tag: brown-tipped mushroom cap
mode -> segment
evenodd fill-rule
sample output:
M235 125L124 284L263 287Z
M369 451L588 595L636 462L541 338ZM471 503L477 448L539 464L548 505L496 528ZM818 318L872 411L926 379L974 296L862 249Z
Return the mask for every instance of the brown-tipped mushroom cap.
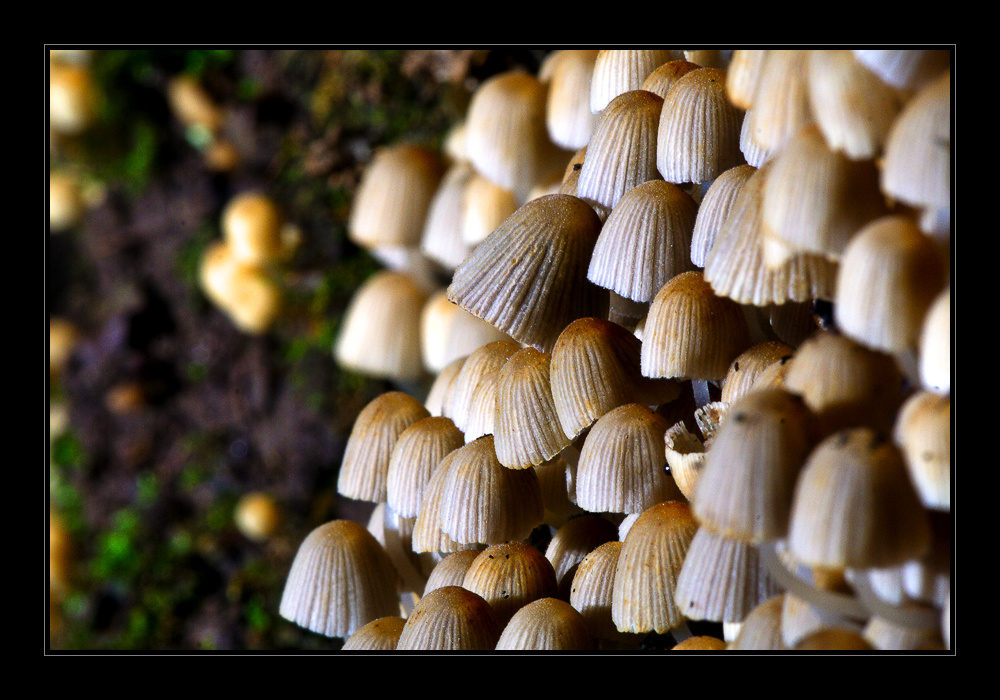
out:
M541 464L553 458L571 442L560 428L552 392L550 377L551 356L528 346L513 354L497 375L494 411L494 432L497 457L506 468L519 469Z
M523 542L511 541L491 545L480 553L469 568L463 582L463 587L483 597L493 609L500 624L505 627L516 611L525 605L541 598L554 597L559 593L554 570L551 564L540 551Z
M640 373L641 342L625 328L609 321L596 318L582 318L566 326L560 335L553 350L550 371L552 392L559 421L565 434L573 440L599 418L613 408L629 403L661 404L679 396L679 387L672 381L660 379L651 380Z
M342 650L347 651L391 651L395 649L406 621L402 617L388 616L371 621L352 634L344 643Z
M347 638L363 625L378 618L397 614L399 609L397 588L398 576L387 554L375 538L362 525L344 520L335 520L313 530L301 544L292 564L281 600L279 611L282 617L310 630L326 636Z
M502 633L497 645L496 650L590 650L594 648L594 641L582 615L568 603L553 597L548 597L533 601L519 609L510 620Z
M222 214L221 227L223 235L235 259L245 264L259 266L274 263L282 257L284 249L282 231L285 224L285 216L273 199L259 192L246 192L235 197L228 202Z
M398 641L397 650L494 650L502 629L490 604L479 595L460 586L446 586L432 591L421 599L407 619Z
M415 518L418 514L424 491L433 473L443 458L464 444L463 435L450 418L429 416L416 421L400 433L390 453L386 477L386 502L399 516Z
M392 451L400 435L409 427L430 414L418 400L402 392L387 392L370 401L356 418L346 446L337 482L338 493L349 498L377 503L386 501L386 480Z
M724 171L713 181L703 196L698 208L691 241L691 260L696 266L704 268L709 252L733 205L743 185L757 169L745 163Z
M649 49L635 50L605 50L600 51L596 59L590 91L590 108L593 113L602 113L613 99L626 92L637 90L651 73L660 66L669 61L683 59L683 52L675 50L655 50Z
M698 528L697 522L688 505L677 501L669 501L654 506L639 515L625 537L616 569L612 603L612 617L619 630L639 633L646 632L667 633L686 619L674 600L676 582L688 548Z
M753 100L752 111L748 113L750 134L751 139L762 148L774 152L781 148L787 139L812 119L808 93L808 50L798 49L767 50L761 70Z
M646 320L641 352L641 371L644 376L718 381L724 378L731 362L751 344L747 322L739 305L730 299L716 295L701 271L690 271L676 276L663 286L654 299Z

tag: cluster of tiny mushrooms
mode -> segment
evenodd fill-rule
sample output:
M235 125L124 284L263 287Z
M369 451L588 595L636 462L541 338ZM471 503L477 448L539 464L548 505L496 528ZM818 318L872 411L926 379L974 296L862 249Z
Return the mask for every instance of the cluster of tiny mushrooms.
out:
M369 522L329 521L303 539L279 604L282 617L320 634L345 639L344 649L640 649L647 634L672 635L679 649L951 649L950 193L951 50L936 48L875 50L560 50L549 54L536 75L516 69L483 81L440 152L415 143L396 143L374 153L353 203L348 235L385 265L356 291L333 351L342 367L398 383L357 415L337 478L341 496L377 504ZM248 332L265 332L279 305L253 273L288 251L277 217L259 196L233 207L263 211L266 227L231 216L224 242L206 259L205 288ZM720 622L721 637L691 634L690 621ZM528 540L542 526L550 536L545 552ZM249 300L254 313L234 310Z

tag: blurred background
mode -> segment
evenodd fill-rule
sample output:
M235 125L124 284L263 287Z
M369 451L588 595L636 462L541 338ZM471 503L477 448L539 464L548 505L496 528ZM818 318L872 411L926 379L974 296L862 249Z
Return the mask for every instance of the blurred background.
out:
M299 542L317 525L340 516L364 523L371 507L336 496L336 474L356 414L390 384L340 369L330 351L352 292L381 265L347 238L347 216L361 175L379 146L406 140L440 150L449 130L463 117L471 94L485 78L517 66L535 73L548 51L515 48L408 50L85 49L48 46L46 53L49 203L46 222L48 511L47 650L332 650L341 644L283 621L277 613L284 581ZM233 197L248 190L267 194L291 222L299 243L281 269L282 312L264 333L246 333L207 299L199 284L199 262L219 236L222 211Z

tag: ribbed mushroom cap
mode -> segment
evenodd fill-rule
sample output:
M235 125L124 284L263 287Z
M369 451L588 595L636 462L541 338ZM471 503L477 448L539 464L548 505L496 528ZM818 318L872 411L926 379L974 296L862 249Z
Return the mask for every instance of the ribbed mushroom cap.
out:
M679 51L643 49L635 50L601 50L596 58L590 93L590 110L596 114L604 111L612 100L623 93L639 89L647 77L658 67L669 61L683 59L683 53Z
M565 49L555 53L549 64L548 92L546 110L546 124L551 141L565 149L574 150L587 146L598 120L590 108L591 81L599 51L594 49Z
M816 124L808 124L791 136L775 157L764 187L762 204L764 260L769 267L776 268L798 253L811 253L839 260L850 239L857 231L876 218L888 212L879 184L878 170L873 160L854 160L829 148Z
M892 126L887 139L882 174L882 188L887 195L912 205L924 207L949 207L951 200L951 75L948 71L920 91L903 109Z
M889 129L901 108L902 101L900 94L859 61L849 49L812 49L808 57L808 86L811 111L831 150L843 152L847 157L854 159L873 159L882 153Z
M845 651L876 651L875 647L864 638L860 632L838 628L820 629L806 636L795 645L795 650L818 651L828 650Z
M500 370L494 370L483 375L472 394L465 430L464 439L466 444L486 435L494 435L494 422L496 415L496 381Z
M646 377L692 378L717 381L724 378L731 362L751 344L748 326L740 306L730 299L716 295L701 271L691 271L675 276L660 289L652 303L646 320L641 350L641 372Z
M666 420L644 405L632 403L614 408L596 421L588 434L581 451L576 474L576 501L579 506L591 512L640 513L658 503L673 498L681 498L680 493L666 469L664 446L664 435L669 427Z
M552 393L560 423L566 436L574 439L599 418L613 408L629 403L641 403L655 405L669 401L679 395L679 387L671 381L659 379L651 380L640 373L641 342L625 328L606 320L595 318L582 318L566 326L560 335L553 349L550 370Z
M388 616L371 621L352 634L344 643L342 650L349 651L390 651L395 650L398 640L406 621L402 617Z
M665 454L670 474L678 488L689 502L693 499L699 476L704 464L706 453L706 446L698 436L686 427L685 423L681 421L676 423L668 429L664 436L665 448Z
M601 114L590 141L577 186L578 196L612 209L627 191L644 182L661 178L656 166L657 129L664 100L656 94L642 90L633 90L615 97Z
M951 327L951 318L950 283L937 296L925 315L921 330L919 350L919 374L921 383L925 389L941 394L950 394L952 372L951 349L953 342Z
M731 404L752 390L758 377L766 368L775 363L789 359L797 351L792 346L780 341L770 340L756 343L748 348L733 360L723 382L721 400Z
M675 275L694 269L691 259L691 241L699 206L688 193L672 183L660 180L652 180L636 186L623 195L602 227L589 264L588 279L599 285L633 301L650 302L662 286Z
M721 537L703 527L698 529L689 547L676 584L675 599L678 606L689 619L708 620L723 622L741 622L759 604L782 591L780 584L771 577L766 567L760 561L756 547L745 542Z
M573 578L570 596L570 604L583 615L594 636L602 646L629 640L629 635L619 631L612 619L611 612L615 573L623 542L615 540L598 546L585 556L578 566Z
M759 168L768 162L778 149L767 149L752 139L752 129L753 113L751 109L745 112L740 134L740 149L743 154L747 164Z
M480 552L476 549L467 549L449 554L439 561L431 571L424 589L424 596L433 590L447 586L461 586L464 580L466 572Z
M719 175L712 183L703 196L698 208L691 241L691 260L696 266L704 268L710 250L731 209L742 186L757 169L745 163L729 169Z
M726 92L733 105L740 109L750 110L753 104L753 100L768 51L756 49L738 49L734 51L726 72Z
M772 164L766 163L752 173L740 190L729 214L718 233L705 263L704 276L716 293L743 304L762 306L819 299L832 299L835 293L837 264L819 256L808 254L795 255L778 268L772 269L765 264L762 241L763 231L763 191Z
M799 49L768 50L762 66L750 114L750 138L765 150L776 151L781 148L787 139L812 119L808 90L808 50Z
M560 173L565 164L564 155L560 148L551 142L546 126L547 87L537 77L521 71L509 71L495 76L482 83L472 96L466 119L466 145L468 158L479 173L503 188L513 191L522 202L538 183L547 182Z
M572 441L560 429L550 381L551 355L529 347L515 352L500 370L496 379L494 425L495 447L498 459L506 468L519 469L541 464L554 457Z
M580 562L594 549L604 543L617 539L617 527L605 517L592 514L584 514L570 519L556 530L545 551L545 555L552 565L557 577L559 597L564 600L569 600L573 578Z
M442 530L441 508L445 485L450 472L452 463L458 451L456 450L445 456L439 463L426 486L411 538L411 546L414 552L455 552L477 547L476 545L457 542Z
M326 636L347 638L363 625L378 618L397 614L399 609L397 586L398 576L387 554L375 538L362 525L344 520L335 520L313 530L300 545L292 564L278 610L282 617L310 630Z
M891 356L869 348L833 331L819 331L805 341L796 351L784 382L787 389L801 396L806 404L816 417L823 435L827 435L843 428L865 425L884 431L891 429L897 411L903 400L904 377Z
M687 73L702 67L698 64L689 60L680 59L670 61L657 67L643 82L640 89L652 92L664 98L676 82Z
M837 278L834 311L837 324L843 333L872 348L894 354L916 353L923 320L928 309L946 282L943 262L938 249L932 240L921 232L914 221L907 216L891 215L877 219L853 236L842 258Z
M420 245L428 210L446 170L442 157L425 147L413 144L401 143L384 147L377 152L365 171L351 207L348 229L351 240L364 247L395 246L416 247Z
M466 543L493 544L509 540L520 540L526 538L536 526L542 523L544 513L540 485L533 469L514 470L505 468L496 458L493 435L486 435L455 451L442 491L440 511L442 528L455 542Z
M683 75L664 97L657 131L657 169L665 180L676 183L700 183L712 181L721 173L745 162L739 147L739 139L743 116L742 112L728 100L725 88L725 71L717 68L698 68Z
M708 451L693 500L694 511L701 525L722 536L758 544L769 539L782 537L786 534L796 479L814 442L813 418L800 398L779 388L748 393L730 407Z
M908 399L899 412L894 429L894 439L903 452L911 479L925 507L940 510L951 510L951 402L949 396L927 391L918 391Z
M590 650L594 648L594 641L583 616L568 603L553 597L548 597L530 602L518 610L505 627L497 644L496 650Z
M683 622L685 617L674 601L676 582L689 546L699 526L688 505L677 501L668 501L654 506L643 512L633 524L624 540L616 570L612 602L612 617L619 630L639 633L646 632L666 633Z
M386 501L386 483L391 454L400 435L409 427L430 414L418 400L403 392L385 392L368 403L356 417L346 446L337 481L338 493L349 498L377 503Z
M469 567L462 585L466 589L476 593L484 598L492 607L501 626L505 626L518 610L532 601L557 595L558 589L554 570L551 564L540 551L529 545L518 541L508 541L491 545L482 551Z
M335 357L342 366L369 376L402 380L418 379L424 372L420 340L420 318L427 296L423 288L406 273L382 270L375 273L362 284L355 293L345 313L342 327L334 346Z
M450 418L430 416L416 421L399 434L390 454L386 478L387 503L395 512L404 517L417 517L427 484L441 460L449 453L464 445L463 435Z
M477 594L459 586L446 586L430 592L421 599L407 619L397 645L397 650L494 650L502 629L490 604Z
M270 197L258 192L246 192L235 197L228 202L222 214L221 227L223 235L235 259L249 265L264 265L275 262L282 256L283 251L282 230L285 223L284 215L278 206Z
M869 428L854 428L834 434L819 444L809 456L796 486L789 530L789 546L794 557L806 565L833 568L881 568L895 565L923 555L930 547L930 529L928 517L909 478L904 458L898 447Z
M455 380L449 415L461 431L466 432L476 389L483 378L499 370L511 356L521 349L517 343L511 340L498 340L486 344L471 353L464 362Z
M523 205L487 238L456 271L448 290L448 298L472 313L484 319L519 342L548 352L563 328L576 318L593 315L601 306L598 291L586 278L587 269L600 228L600 221L592 208L580 199L569 195L555 194L532 200Z
M384 502L377 504L370 514L367 526L368 531L373 534L389 556L401 579L400 591L406 594L421 595L427 578L427 573L434 564L430 556L412 550L412 534L415 524L416 517L405 517L398 514Z

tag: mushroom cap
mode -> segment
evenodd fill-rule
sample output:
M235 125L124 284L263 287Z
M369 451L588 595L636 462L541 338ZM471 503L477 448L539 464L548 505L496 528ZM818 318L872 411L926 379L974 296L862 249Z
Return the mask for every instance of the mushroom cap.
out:
M372 534L359 524L345 520L335 520L315 528L301 544L292 563L279 608L282 617L310 630L329 637L348 637L367 623L378 618L397 614L399 609L397 588L398 575L388 555Z
M491 545L482 551L471 564L463 581L463 587L483 597L492 607L501 626L505 626L519 609L531 602L543 598L554 597L559 593L555 573L551 564L540 551L525 543L517 541L506 541Z
M478 172L499 186L512 191L521 202L536 185L558 177L565 165L565 153L549 139L546 123L547 86L538 78L523 71L513 70L492 77L482 83L472 96L466 119L466 145L468 158Z
M722 537L701 526L692 540L677 580L675 595L676 603L688 618L724 622L741 622L758 605L783 590L780 584L770 576L768 569L759 559L757 548L746 542Z
M600 221L592 208L580 199L570 195L554 194L534 199L523 205L481 243L456 271L448 290L448 298L477 316L484 319L519 342L548 352L563 328L574 319L595 314L601 306L598 290L586 278L587 268L600 228Z
M418 400L402 392L390 391L380 395L368 403L357 416L347 442L337 481L337 492L349 498L376 503L385 502L387 497L386 485L392 452L399 438L404 431L419 420L429 417L429 412Z
M768 50L754 49L735 49L733 53L726 72L726 92L733 105L740 109L751 110L761 73Z
M494 650L502 629L490 604L479 595L460 586L445 586L434 590L423 596L407 619L399 638L396 650Z
M951 510L951 397L924 390L916 392L907 399L898 413L894 430L894 439L903 452L911 479L926 509Z
M701 525L722 536L758 544L768 539L784 537L787 531L796 479L816 439L812 416L800 397L781 389L760 389L747 394L730 406L713 440L700 475L693 502L694 511Z
M355 292L345 313L342 325L334 346L334 353L338 363L344 367L368 376L406 381L420 378L424 372L420 338L421 315L428 296L425 291L409 274L388 270L380 270L367 279Z
M569 519L556 530L546 548L545 555L552 565L559 585L559 597L564 600L569 600L573 580L579 564L593 549L605 543L617 539L617 527L608 519L600 515L590 514L583 514Z
M674 600L676 584L686 553L698 527L689 505L676 501L668 501L651 507L638 516L625 537L618 560L612 598L612 617L619 630L638 633L655 632L659 634L667 633L686 619Z
M886 83L899 89L913 91L920 89L950 67L951 53L949 49L911 49L895 48L893 49L854 49L853 52L858 61L874 72Z
M790 522L788 542L793 556L805 565L832 568L883 568L899 564L924 554L930 547L930 527L928 517L910 480L903 455L896 445L869 428L861 427L838 432L822 441L810 454L796 485Z
M724 70L706 67L692 70L681 77L664 97L658 125L656 155L657 168L664 180L676 183L700 183L712 181L724 171L745 162L739 146L739 140L743 117L742 112L729 101L726 94Z
M479 549L467 549L450 553L438 562L431 571L424 589L424 596L433 590L447 586L461 586L463 582L468 569L479 553Z
M587 146L597 122L597 118L590 108L591 82L599 51L595 49L564 49L556 52L547 64L549 69L548 88L546 107L546 126L551 140L560 147L569 150L574 150Z
M691 378L717 381L724 378L733 359L751 345L746 319L740 306L732 300L716 294L700 270L678 274L661 288L652 302L646 321L641 350L641 372L646 377Z
M520 350L520 346L512 340L498 340L486 344L471 353L464 362L455 380L449 415L453 420L458 428L464 432L467 430L476 390L483 378L501 369L511 356Z
M452 273L473 249L462 237L461 221L464 213L465 191L469 183L476 174L471 164L463 159L452 164L446 172L428 207L420 243L420 250L429 258Z
M386 475L386 502L399 516L415 518L418 514L425 489L440 461L448 454L464 444L463 435L450 418L438 416L429 416L412 423L399 434L391 450Z
M748 112L750 137L757 145L768 151L775 152L783 146L786 140L812 119L808 88L808 49L774 49L767 52L760 70L759 80L754 94L752 109Z
M579 319L566 326L559 336L553 349L550 370L552 393L559 421L566 436L573 440L609 410L628 403L641 403L656 405L671 400L679 395L679 388L673 381L644 377L640 371L641 341L623 327L603 319L589 317Z
M551 355L529 347L512 354L497 374L494 410L495 445L499 461L506 467L514 469L535 466L553 458L572 442L560 429L550 381Z
M342 650L349 651L394 651L406 620L396 616L387 616L371 621L353 633L344 643Z
M921 330L919 350L919 372L921 383L925 389L941 394L950 393L953 366L951 360L951 349L953 342L951 320L950 283L938 294L925 315Z
M282 231L285 224L284 214L275 202L265 194L257 192L245 192L235 197L228 202L222 214L221 227L224 239L227 243L234 258L244 264L258 266L274 263L282 257L284 250Z
M788 649L783 639L781 629L784 594L778 594L759 604L744 620L735 639L728 647L733 650L758 651L784 651Z
M723 382L721 400L730 404L751 391L760 375L772 364L789 360L796 351L791 345L778 340L768 340L756 343L748 348L732 361Z
M610 102L623 93L639 89L652 72L665 63L684 58L683 53L677 50L631 49L607 50L601 50L596 58L590 90L590 109L595 114L605 111Z
M695 223L691 238L691 260L696 266L704 268L708 255L717 236L732 208L743 185L757 169L745 163L724 171L713 181L703 196L697 210Z
M519 609L510 620L503 631L497 645L496 650L590 650L594 648L594 641L582 615L567 602L553 597L547 597L530 602Z
M428 299L421 312L421 343L424 366L430 372L436 375L455 360L469 355L490 342L502 340L511 341L510 337L479 317L475 316L456 304L448 300L446 290L442 288L432 294Z
M485 435L455 451L441 493L440 517L443 531L458 543L490 545L508 540L520 540L526 538L536 526L542 523L544 512L541 491L537 476L532 469L515 470L504 467L496 458L493 435Z
M703 67L697 63L684 59L669 61L659 66L651 73L647 77L640 86L640 89L655 93L662 98L666 98L667 93L682 76L691 71Z
M587 279L633 301L650 302L665 283L677 274L694 269L691 259L691 242L699 206L689 194L674 184L661 180L651 180L636 186L624 194L613 209L602 227L590 260Z
M590 141L577 186L577 193L580 198L594 201L607 208L613 208L624 194L634 187L649 180L662 179L656 167L657 130L664 100L659 95L643 90L633 90L614 97L601 114Z
M632 403L612 409L596 421L589 431L580 454L576 475L576 503L589 512L640 513L658 503L681 495L666 468L664 437L668 427L666 420L644 405Z
M389 246L416 247L420 245L429 208L445 172L444 160L437 153L423 146L407 143L400 143L380 148L366 168L352 204L348 225L349 235L352 241L366 248Z
M844 334L871 348L892 354L914 353L917 349L923 320L934 299L946 284L944 264L939 249L932 239L922 233L913 219L902 215L890 215L876 219L855 234L844 252L837 276L834 311L837 325Z

